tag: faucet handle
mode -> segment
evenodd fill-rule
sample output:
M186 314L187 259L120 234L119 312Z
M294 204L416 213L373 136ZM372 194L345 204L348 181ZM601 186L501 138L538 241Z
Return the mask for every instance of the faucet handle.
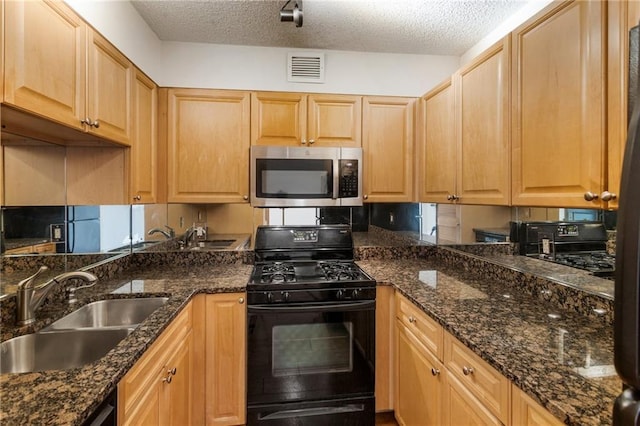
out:
M175 236L175 230L171 227L167 225L164 226L166 227L169 232L171 238L174 238Z
M18 283L18 289L21 290L32 288L35 280L38 276L49 269L48 267L43 265L32 275L22 280Z

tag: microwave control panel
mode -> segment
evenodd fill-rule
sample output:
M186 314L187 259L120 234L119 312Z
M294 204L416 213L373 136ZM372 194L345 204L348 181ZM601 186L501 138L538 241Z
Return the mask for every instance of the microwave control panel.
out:
M349 160L341 159L339 162L339 198L343 198L358 197L359 189L358 166L358 160Z

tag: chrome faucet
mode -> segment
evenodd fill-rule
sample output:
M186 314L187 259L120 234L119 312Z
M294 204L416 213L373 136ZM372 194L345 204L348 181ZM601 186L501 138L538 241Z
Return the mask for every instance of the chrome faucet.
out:
M189 245L191 241L196 230L193 226L187 229L182 237L179 241L180 247L180 249L184 249L185 247L189 247Z
M165 227L169 231L165 231L159 228L153 228L148 231L148 235L152 235L156 233L160 233L166 237L164 238L170 239L175 238L175 233L174 229L169 226L165 225Z
M56 284L61 284L70 279L80 279L86 281L88 285L72 289L74 293L76 289L90 287L96 283L97 277L89 272L75 271L63 273L38 286L34 285L35 279L42 273L48 270L48 267L42 266L35 274L19 282L17 290L17 325L27 325L35 322L35 311L42 303L47 295Z

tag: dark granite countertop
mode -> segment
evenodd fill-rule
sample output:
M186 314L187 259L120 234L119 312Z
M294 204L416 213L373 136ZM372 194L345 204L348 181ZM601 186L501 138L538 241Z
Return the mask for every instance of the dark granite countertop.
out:
M622 384L610 367L613 362L612 328L610 323L587 317L521 293L506 280L479 278L476 272L455 269L435 260L414 259L409 260L360 260L359 265L382 284L392 284L460 340L567 424L611 424L611 405ZM195 254L183 254L162 266L148 266L142 261L162 255L151 253L132 262L129 269L115 278L101 281L99 287L78 291L82 303L107 298L170 295L169 303L155 312L101 360L79 369L20 374L0 375L0 424L80 424L116 386L118 382L195 294L244 291L252 266L238 263L220 264L211 261L214 266L193 266ZM37 330L74 309L44 309L39 311ZM418 258L437 249L420 253L413 247L406 248L406 253L387 247L380 247L385 259L398 258L408 254ZM4 326L2 332L4 339L21 331ZM397 241L392 245L402 247L402 243ZM584 377L603 374L604 377ZM371 253L363 259L372 259Z
M250 265L229 264L217 266L191 268L177 267L156 268L124 274L118 278L105 281L95 288L78 291L83 303L106 298L123 297L140 297L154 295L170 295L168 303L157 310L103 358L81 368L30 373L0 375L0 423L8 425L76 425L81 424L116 386L119 381L195 294L244 291L251 269ZM76 308L56 309L43 309L38 312L37 328L43 327ZM11 327L3 327L3 334L12 332Z
M613 330L609 323L586 317L568 310L562 310L554 304L538 300L519 291L510 283L478 278L478 275L426 260L410 260L376 261L358 261L361 267L380 283L392 284L449 332L568 425L594 425L611 424L612 403L621 390L621 383L613 368Z

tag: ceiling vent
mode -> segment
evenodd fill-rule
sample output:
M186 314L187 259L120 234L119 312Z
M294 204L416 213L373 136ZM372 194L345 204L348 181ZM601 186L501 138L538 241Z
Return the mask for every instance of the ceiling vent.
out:
M287 79L291 82L318 83L324 83L325 59L323 53L306 53L289 53L287 67L288 72Z

